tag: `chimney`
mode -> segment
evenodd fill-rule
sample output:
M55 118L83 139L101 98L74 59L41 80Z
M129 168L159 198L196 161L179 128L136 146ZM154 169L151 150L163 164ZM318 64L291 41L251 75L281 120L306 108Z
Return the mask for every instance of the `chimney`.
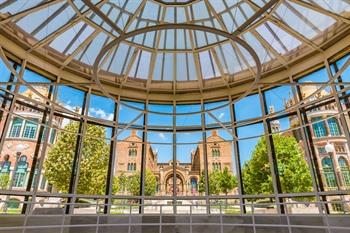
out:
M131 136L137 136L137 130L131 130Z
M218 131L216 130L212 130L211 133L212 136L217 136L218 135Z

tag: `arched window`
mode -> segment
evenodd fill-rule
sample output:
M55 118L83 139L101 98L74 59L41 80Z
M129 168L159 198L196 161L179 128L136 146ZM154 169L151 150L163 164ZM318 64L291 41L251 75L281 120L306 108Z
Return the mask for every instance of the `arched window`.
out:
M35 166L34 174L32 184L32 188L34 188L37 177L39 174L38 173L40 161L40 159L38 159Z
M338 136L340 135L340 131L338 123L336 119L337 118L331 117L333 118L330 118L327 120L331 136Z
M11 162L9 160L9 156L8 154L4 156L4 160L0 162L0 189L7 189L8 186L10 181L10 172Z
M137 156L137 150L135 149L129 149L129 156L133 157Z
M330 157L324 157L326 158L322 159L322 163L323 173L325 177L327 187L333 188L337 186L336 184L336 180L334 170L332 161Z
M24 187L25 185L26 178L27 174L27 169L28 165L27 161L27 157L26 155L22 155L19 160L18 162L16 171L14 175L13 184L14 187Z
M24 138L35 139L38 126L38 124L34 122L30 121L26 121L25 124L23 135Z
M22 126L23 120L19 118L14 118L12 124L10 132L9 137L20 137L20 134Z
M212 149L212 157L219 157L220 155L220 151L217 149Z
M214 163L212 164L213 170L221 170L221 163Z
M128 171L135 171L136 169L136 163L128 163L127 168Z
M193 177L191 179L191 192L194 193L198 191L198 185L197 178Z
M338 162L340 167L341 173L342 178L345 186L350 186L350 172L348 164L344 157L339 157Z
M54 144L56 137L56 129L51 129L50 138L50 143L53 144Z
M322 118L320 117L319 117L312 118L311 122L317 122L312 124L312 125L315 137L317 137L318 138L327 136L326 133L326 129L325 122L320 120L322 120Z
M160 191L159 179L160 178L156 177L156 193Z
M6 174L10 173L11 162L9 160L9 156L8 154L4 156L4 160L0 163L0 174Z

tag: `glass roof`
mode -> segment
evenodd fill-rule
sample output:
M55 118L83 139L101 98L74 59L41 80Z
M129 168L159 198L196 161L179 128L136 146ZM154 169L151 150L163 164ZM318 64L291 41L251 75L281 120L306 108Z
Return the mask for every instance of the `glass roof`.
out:
M1 24L14 25L29 35L33 40L27 40L33 50L40 48L53 50L60 55L56 59L65 67L77 62L87 66L92 66L101 49L114 39L135 30L163 24L193 24L213 28L239 36L255 51L263 65L263 72L279 67L285 67L297 57L314 50L322 51L321 45L331 37L338 28L349 24L350 4L349 0L288 0L284 1L250 0L123 0L54 0L48 1L36 0L0 1ZM125 81L147 80L147 85L161 81L179 82L188 81L204 81L210 79L223 79L226 84L234 81L242 73L254 74L256 65L252 57L242 46L216 34L188 29L167 29L141 33L122 41L119 45L108 51L100 67L108 73L121 78ZM275 3L261 11L269 2Z

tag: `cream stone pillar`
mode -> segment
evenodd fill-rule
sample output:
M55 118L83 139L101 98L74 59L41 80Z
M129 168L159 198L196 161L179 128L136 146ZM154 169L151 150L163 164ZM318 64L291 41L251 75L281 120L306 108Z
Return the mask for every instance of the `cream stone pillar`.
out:
M164 173L163 168L160 168L159 183L159 191L160 195L163 195L161 196L165 195L165 186Z

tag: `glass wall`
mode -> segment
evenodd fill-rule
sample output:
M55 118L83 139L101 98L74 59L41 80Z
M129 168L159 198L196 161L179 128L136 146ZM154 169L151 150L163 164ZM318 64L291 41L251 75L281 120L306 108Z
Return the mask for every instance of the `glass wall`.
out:
M0 127L1 131L0 150L0 184L1 212L22 214L29 210L61 206L68 213L108 213L115 214L160 213L160 208L167 213L216 213L223 211L227 214L272 213L316 213L321 210L330 213L349 213L350 170L348 86L342 83L348 79L350 68L344 66L349 56L330 64L330 72L324 67L305 75L292 77L291 81L274 85L263 85L260 89L241 99L229 95L225 100L184 102L153 102L132 100L117 96L111 99L91 90L89 86L63 83L54 76L40 74L26 67L22 67L14 62L10 63L23 77L27 84L16 84L17 77L6 68L4 61L0 62ZM336 76L334 84L327 82Z

